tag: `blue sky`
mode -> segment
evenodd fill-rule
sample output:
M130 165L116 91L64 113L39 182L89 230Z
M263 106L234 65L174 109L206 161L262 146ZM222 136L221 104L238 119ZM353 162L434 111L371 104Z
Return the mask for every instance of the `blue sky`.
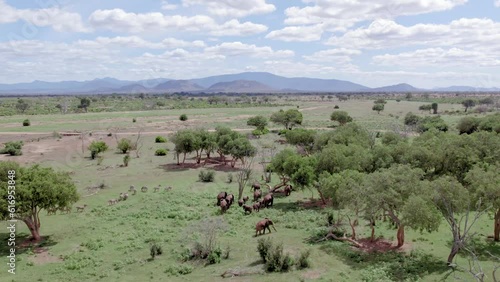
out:
M68 80L88 80L104 77L133 80L156 78L185 79L248 71L264 71L290 77L297 76L343 79L373 87L407 82L417 87L428 88L455 85L467 85L479 87L500 87L500 0L285 0L130 0L126 1L108 0L73 1L69 0L0 0L0 83L29 82L35 80L55 81Z

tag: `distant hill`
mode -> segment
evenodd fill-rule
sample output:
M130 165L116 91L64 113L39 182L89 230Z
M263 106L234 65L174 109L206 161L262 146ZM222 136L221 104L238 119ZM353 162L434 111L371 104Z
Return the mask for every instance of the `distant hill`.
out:
M406 92L429 91L440 91L457 92L461 91L478 92L500 91L500 88L481 88L466 86L454 86L430 89L421 89L405 83L375 88L371 88L348 81L332 79L324 79L301 77L285 77L265 72L243 72L243 73L212 76L203 78L184 80L173 80L166 78L154 78L136 81L121 80L109 77L85 81L72 81L48 82L36 80L30 83L0 84L0 94L89 94L132 93L195 92L204 92L213 93L222 92L245 93L279 92L284 93L317 92Z
M237 81L225 82L220 82L213 85L204 91L207 92L216 92L214 93L223 92L227 92L238 93L243 92L250 93L261 92L259 93L266 92L276 92L276 90L266 85L256 81L246 80L235 80Z
M353 92L368 89L368 87L347 81L332 79L323 79L299 77L288 78L265 72L246 72L238 74L233 74L214 76L190 80L204 87L209 87L214 84L222 82L228 82L240 80L246 80L255 81L278 90L285 89L303 91L326 92Z
M372 88L366 91L375 92L412 92L425 91L424 89L420 89L413 86L405 83L401 83L401 84L394 85L382 87L374 88Z
M205 88L191 81L187 80L170 80L168 81L160 84L153 88L153 89L157 91L172 92L186 92L199 91L203 91Z

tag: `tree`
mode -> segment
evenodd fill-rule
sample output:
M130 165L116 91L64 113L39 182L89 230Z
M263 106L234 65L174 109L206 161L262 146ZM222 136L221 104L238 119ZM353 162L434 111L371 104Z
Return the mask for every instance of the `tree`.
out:
M433 202L432 194L426 182L422 180L424 173L421 169L416 169L412 168L408 165L394 165L387 169L382 169L367 176L366 186L365 187L366 195L370 195L368 204L371 209L380 209L397 225L397 249L404 245L405 236L404 229L407 226L413 229L424 230L429 232L437 230L441 218Z
M332 173L338 173L344 170L354 170L362 172L369 171L371 170L371 156L368 149L356 144L345 145L343 144L330 144L317 154L316 155L317 162L316 171L319 173L325 171Z
M472 133L477 131L479 127L480 121L479 119L472 117L463 117L459 122L457 126L457 130L458 129L460 134L472 134Z
M453 237L451 250L447 260L448 265L451 265L456 254L468 244L474 235L471 231L472 227L483 213L480 206L474 207L471 200L470 193L454 178L448 176L443 176L429 184L434 191L434 201L438 210L448 224ZM476 213L473 218L469 218L473 208L476 208Z
M429 111L429 113L432 109L432 104L426 104L419 106L419 110L424 111Z
M474 100L470 99L465 99L467 100L462 101L462 105L465 107L465 111L466 113L468 109L473 107L477 104L476 103Z
M237 174L238 192L238 200L241 200L243 197L244 189L249 181L253 171L252 167L253 163L253 158L248 159L245 163L244 161L243 167L239 170Z
M433 111L433 114L437 114L438 112L437 113L438 109L438 103L433 103L432 102L431 107Z
M80 99L80 105L79 103L78 108L83 108L85 111L86 113L88 110L89 105L90 107L91 100L89 98L85 97L81 98Z
M477 165L467 173L465 180L471 193L474 193L476 199L482 199L482 203L485 205L490 205L493 207L494 219L494 240L499 243L500 239L500 165L482 165Z
M296 145L300 147L304 150L306 154L310 154L312 152L314 144L316 134L316 130L311 130L299 128L296 129L287 131L285 135L285 137L288 143L292 145Z
M94 141L89 145L88 149L90 150L91 154L91 158L94 159L99 153L104 152L108 150L108 145L103 141Z
M429 116L425 117L421 120L420 121L418 125L418 131L422 133L427 131L433 128L437 129L437 130L445 132L448 131L448 126L443 119L439 116Z
M372 110L377 111L378 114L380 114L380 112L384 110L384 104L375 104L372 108Z
M270 131L265 127L268 125L268 121L267 118L261 115L257 116L255 116L248 119L247 124L247 125L251 126L255 126L256 128L252 133L253 135L258 136L267 134Z
M131 140L126 138L123 138L118 142L117 147L121 152L125 154L126 153L130 150L132 149L132 142Z
M295 109L290 109L286 111L281 110L278 112L272 114L270 119L272 122L284 125L285 129L292 129L294 126L302 124L303 118L302 114L299 110Z
M245 165L245 157L251 157L255 156L256 153L256 149L250 142L246 137L240 137L231 141L227 143L227 147L229 150L230 155L232 156L231 167L235 167L237 160L241 160L243 165L244 163Z
M33 240L38 241L41 239L40 232L41 225L40 218L40 212L44 209L48 210L56 208L69 207L79 199L76 187L67 173L57 172L50 168L43 168L38 165L30 167L20 167L16 162L0 162L0 219L5 220L15 219L23 221L29 229ZM8 207L14 205L15 200L15 208ZM10 187L15 186L15 191Z
M420 122L421 118L417 115L413 114L412 112L408 112L405 117L404 120L404 124L408 126L415 126Z
M346 111L334 111L331 115L330 119L333 121L337 121L341 126L344 125L349 122L352 122L353 120Z
M171 139L175 146L175 150L177 157L177 165L180 165L180 154L183 153L183 160L182 162L184 165L187 154L197 150L199 151L201 148L201 139L193 131L189 130L181 130L176 132L174 136Z
M23 113L30 107L29 102L28 104L25 100L21 99L19 99L17 100L16 109L22 113Z

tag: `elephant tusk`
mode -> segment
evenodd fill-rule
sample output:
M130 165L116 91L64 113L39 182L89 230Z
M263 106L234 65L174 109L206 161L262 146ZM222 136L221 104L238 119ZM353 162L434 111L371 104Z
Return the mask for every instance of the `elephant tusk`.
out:
M276 233L277 231L276 229L273 224L273 229L274 229Z

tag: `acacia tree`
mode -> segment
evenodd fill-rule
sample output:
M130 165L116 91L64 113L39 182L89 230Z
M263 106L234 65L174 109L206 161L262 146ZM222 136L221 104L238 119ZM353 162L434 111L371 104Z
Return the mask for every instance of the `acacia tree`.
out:
M180 165L180 154L183 154L183 159L182 164L184 164L187 154L197 150L199 151L201 146L201 139L196 136L193 131L189 130L180 130L175 133L171 140L175 145L175 151L177 155L177 165Z
M330 119L333 121L337 121L341 126L347 124L345 123L351 122L353 121L352 117L345 111L335 111L331 114Z
M286 111L282 110L278 112L272 114L270 118L271 121L275 123L282 124L285 128L286 129L292 129L294 126L302 124L303 118L302 114L299 110L295 109L290 109Z
M414 169L407 165L394 165L387 169L382 169L367 176L366 187L366 195L370 195L368 204L371 209L380 209L397 225L397 248L403 247L405 236L404 230L406 226L415 229L426 230L429 232L437 230L440 222L440 217L433 203L432 194L423 179L424 173L421 169Z
M26 101L22 99L19 99L17 100L16 109L22 113L24 113L30 106L30 104L26 102Z
M474 206L472 198L468 190L461 185L457 180L449 176L443 176L434 181L431 182L430 185L434 192L434 201L437 208L448 224L453 237L451 249L447 261L448 265L452 264L454 257L458 254L460 250L464 249L471 240L475 234L471 230L474 225L484 212L485 210L480 205L481 201L479 201L477 206ZM476 211L473 217L471 219L471 212L474 208Z
M90 107L91 100L89 98L85 97L81 98L80 99L80 105L79 103L78 108L83 108L85 111L86 113L88 110L89 105Z
M494 241L500 241L500 166L483 164L484 165L477 165L467 173L465 180L470 190L475 193L476 197L482 199L483 204L492 206L494 215Z
M16 162L0 162L0 219L4 220L15 219L23 221L29 229L33 240L37 241L41 240L40 231L41 224L40 219L40 213L44 208L45 210L64 207L69 207L79 199L76 187L67 173L57 172L50 168L43 168L38 165L30 167L20 167ZM7 187L13 185L15 180L15 194L8 191L13 191ZM9 208L15 198L15 211ZM9 177L9 171L15 171L15 177ZM10 216L13 211L13 217Z
M465 99L467 100L462 101L462 105L464 106L465 110L465 112L467 112L469 108L475 107L476 103L474 100L470 99Z
M253 131L253 134L258 136L266 134L268 130L266 128L267 124L268 126L268 122L267 118L261 115L257 115L259 116L255 116L248 119L247 124L247 125L256 127L256 130Z
M310 154L312 152L314 144L316 133L316 132L317 131L299 128L297 129L291 130L286 132L285 136L288 143L294 145L298 146L304 150L306 154Z
M232 157L231 163L231 167L235 167L236 162L240 159L241 161L244 166L245 162L245 157L251 157L255 156L256 152L256 149L250 142L246 137L240 137L227 143L226 146L228 148L229 152Z
M377 111L378 114L380 114L380 112L384 110L384 104L375 104L372 108L372 110Z

